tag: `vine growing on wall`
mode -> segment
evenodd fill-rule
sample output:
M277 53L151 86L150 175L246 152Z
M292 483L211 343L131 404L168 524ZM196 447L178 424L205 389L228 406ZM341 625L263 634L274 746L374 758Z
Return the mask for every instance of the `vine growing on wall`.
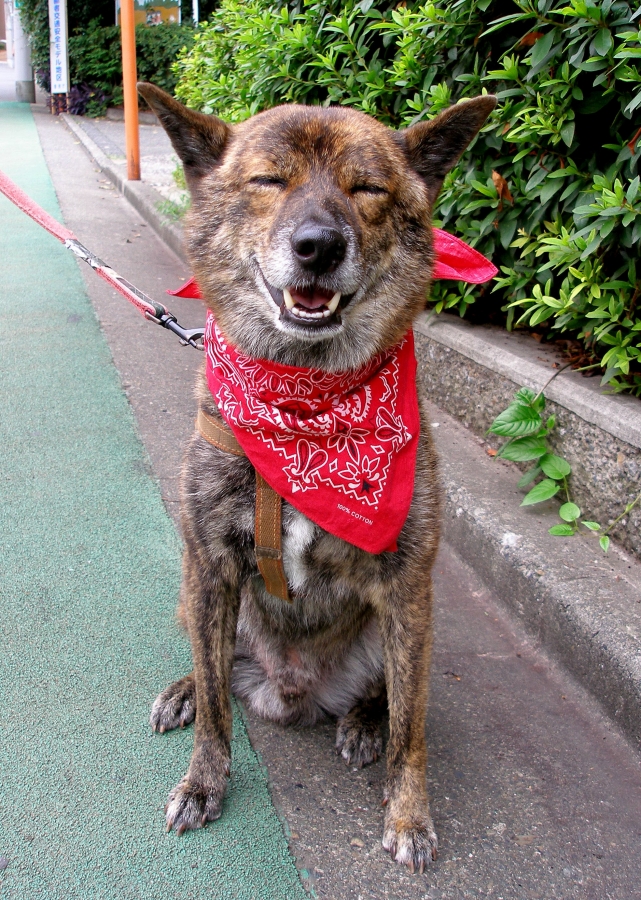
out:
M542 390L538 393L522 386L514 396L513 402L495 419L487 432L509 438L498 452L497 457L520 463L532 464L518 482L519 489L532 486L524 496L521 506L529 506L549 500L560 495L563 501L558 511L560 522L549 528L549 533L557 536L570 537L582 531L597 536L602 551L607 552L610 545L610 533L620 521L626 517L641 500L641 492L627 505L619 516L606 526L592 520L582 518L582 510L572 499L569 481L572 469L570 463L563 457L553 454L547 439L556 426L555 415L545 416L545 398Z

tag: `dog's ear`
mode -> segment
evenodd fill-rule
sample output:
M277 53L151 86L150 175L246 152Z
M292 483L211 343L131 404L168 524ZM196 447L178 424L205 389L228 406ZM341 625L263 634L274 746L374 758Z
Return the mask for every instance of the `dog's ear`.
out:
M428 189L431 204L435 200L446 174L455 164L469 143L475 136L497 104L497 98L492 95L485 95L454 105L430 121L419 123L397 133L397 138L401 141L411 166L423 179Z
M187 179L200 177L208 172L216 165L231 134L229 126L217 117L190 110L155 85L142 82L137 85L138 91L159 118L184 166Z

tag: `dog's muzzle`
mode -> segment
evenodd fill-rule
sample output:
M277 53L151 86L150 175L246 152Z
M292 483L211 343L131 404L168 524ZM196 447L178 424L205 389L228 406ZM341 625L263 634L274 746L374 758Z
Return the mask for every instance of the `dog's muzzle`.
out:
M306 222L297 228L291 238L291 245L293 254L301 269L318 277L330 274L335 271L345 258L347 249L347 243L344 237L336 228L311 222Z
M308 218L298 226L288 239L291 264L291 283L280 288L270 284L261 272L270 295L279 308L281 322L297 326L306 330L324 330L341 325L341 313L352 299L355 293L345 294L339 289L340 277L337 272L348 256L348 240L332 221L321 222L314 218Z

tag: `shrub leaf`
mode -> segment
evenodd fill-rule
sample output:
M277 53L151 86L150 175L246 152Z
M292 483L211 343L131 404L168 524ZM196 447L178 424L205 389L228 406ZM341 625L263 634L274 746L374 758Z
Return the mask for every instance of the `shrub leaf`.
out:
M539 464L546 475L551 479L559 480L569 475L571 471L571 466L564 458L548 453L540 459Z
M559 515L565 522L573 522L578 519L581 513L580 508L572 502L567 502L560 507L559 511Z
M532 408L519 403L513 403L496 418L488 431L502 436L517 437L531 435L537 432L542 426L541 416Z
M570 536L574 534L575 530L572 525L566 524L558 524L549 528L549 533L553 535L562 536Z
M508 443L501 449L497 455L508 460L520 462L538 459L548 453L547 448L541 438L534 436L519 438Z

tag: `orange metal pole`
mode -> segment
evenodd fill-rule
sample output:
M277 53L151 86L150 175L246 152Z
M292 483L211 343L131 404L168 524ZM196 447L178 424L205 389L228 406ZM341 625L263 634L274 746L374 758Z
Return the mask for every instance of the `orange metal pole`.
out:
M135 29L134 0L121 0L120 9L122 53L123 84L127 171L128 180L140 180L140 161L139 138L137 83Z

